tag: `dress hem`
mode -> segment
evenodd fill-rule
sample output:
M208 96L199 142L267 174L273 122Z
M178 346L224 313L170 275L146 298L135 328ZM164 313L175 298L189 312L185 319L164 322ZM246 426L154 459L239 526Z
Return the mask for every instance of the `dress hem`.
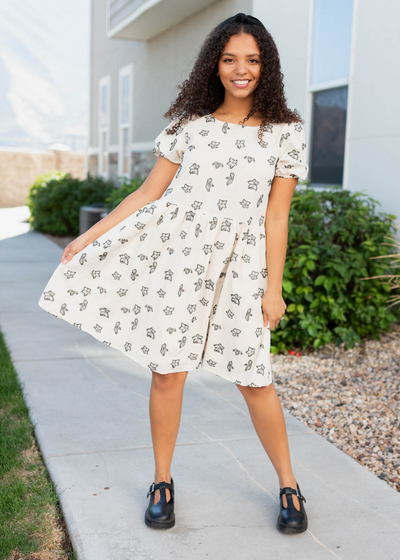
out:
M249 384L236 383L230 378L222 373L214 371L203 366L202 360L194 367L189 363L190 367L184 366L185 367L180 366L180 369L175 372L188 371L195 371L200 368L221 378L226 380L235 385L246 386L253 386ZM79 330L88 334L97 340L104 343L101 337L97 336L97 332L92 333L89 329L83 327L78 327L64 317L51 312L42 304L42 300L39 300L38 305L45 311L56 318L64 321L73 326ZM118 351L122 354L140 365L150 371L156 371L151 369L148 365L144 363L144 358L138 359L138 356L131 351L126 353L115 345L109 344L105 345ZM165 376L170 373L174 373L174 370L166 372L155 372ZM272 378L269 383L262 385L256 385L256 387L262 387L270 385L273 381Z

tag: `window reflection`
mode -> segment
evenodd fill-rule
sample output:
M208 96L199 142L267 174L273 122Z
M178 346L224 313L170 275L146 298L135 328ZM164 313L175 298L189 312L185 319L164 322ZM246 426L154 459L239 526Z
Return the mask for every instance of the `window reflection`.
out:
M313 183L342 184L343 174L347 105L347 97L348 87L343 87L314 93L313 104L313 119L311 153L311 177Z

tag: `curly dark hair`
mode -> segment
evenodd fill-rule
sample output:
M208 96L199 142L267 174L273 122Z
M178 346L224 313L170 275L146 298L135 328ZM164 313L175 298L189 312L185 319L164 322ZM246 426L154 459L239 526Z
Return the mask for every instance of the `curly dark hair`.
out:
M258 132L260 140L269 123L296 122L304 122L296 109L292 111L288 108L284 90L279 54L275 43L271 35L260 21L243 13L238 13L213 28L206 38L200 50L188 79L184 80L182 84L177 86L181 91L169 109L163 116L171 120L177 119L176 123L168 129L168 134L174 134L181 125L191 119L207 115L214 112L223 102L225 94L225 89L217 73L220 55L232 36L242 33L252 34L259 46L261 63L259 84L255 90L252 109L242 122L246 122L257 110L262 114L262 121Z

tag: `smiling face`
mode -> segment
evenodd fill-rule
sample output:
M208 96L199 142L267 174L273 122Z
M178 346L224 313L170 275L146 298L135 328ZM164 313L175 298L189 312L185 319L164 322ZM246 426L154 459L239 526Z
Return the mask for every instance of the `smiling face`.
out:
M257 86L261 75L261 66L260 51L255 39L251 34L241 33L241 34L232 36L223 50L218 63L218 68L217 75L219 75L222 83L225 87L226 93L238 98L244 98L253 93Z

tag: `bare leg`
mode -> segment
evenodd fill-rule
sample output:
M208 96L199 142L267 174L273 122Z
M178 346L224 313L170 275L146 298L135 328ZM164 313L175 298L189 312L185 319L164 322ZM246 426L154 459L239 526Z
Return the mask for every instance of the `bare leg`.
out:
M150 393L149 409L155 466L154 482L157 483L162 481L171 482L170 468L180 424L184 386L189 371L185 372L174 372L167 374L160 374L156 372L152 372L152 381ZM155 505L160 499L160 490L156 490L154 496ZM166 488L166 498L168 502L170 498L170 490Z
M269 386L263 387L237 386L245 398L251 418L257 434L277 473L279 480L280 487L289 486L296 489L296 480L292 471L286 427L283 410L273 382ZM300 511L300 506L298 497L292 493L293 502L296 508ZM283 507L287 507L286 495L282 495Z

